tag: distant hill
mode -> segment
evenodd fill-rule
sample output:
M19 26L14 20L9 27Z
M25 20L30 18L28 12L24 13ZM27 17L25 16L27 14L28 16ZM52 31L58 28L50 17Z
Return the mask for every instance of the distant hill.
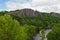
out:
M30 16L40 16L46 14L53 16L59 17L60 19L60 14L59 13L55 13L53 12L49 13L41 12L30 9L26 9L28 8L24 9L18 10L7 12L9 14L13 14L17 15L21 17Z

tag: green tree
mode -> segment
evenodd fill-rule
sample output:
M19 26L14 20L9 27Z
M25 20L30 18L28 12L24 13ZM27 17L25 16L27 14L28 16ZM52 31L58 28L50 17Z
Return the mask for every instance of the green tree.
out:
M47 36L48 40L60 40L60 22L59 24L55 24L54 27L53 27L51 32L49 32Z
M0 40L27 40L27 34L25 30L22 26L20 26L18 21L14 19L14 21L10 15L3 15L5 16L0 16Z
M29 39L27 40L33 40L33 38L36 34L36 27L31 25L26 25L22 26L25 27L25 31L26 30L29 37Z

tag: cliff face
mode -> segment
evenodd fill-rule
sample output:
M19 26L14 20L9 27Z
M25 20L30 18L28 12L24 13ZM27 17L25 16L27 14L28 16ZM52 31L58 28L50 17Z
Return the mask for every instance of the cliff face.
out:
M60 14L58 13L51 12L51 14L50 12L51 16L59 17L60 19Z
M38 15L36 11L29 9L24 9L20 10L20 11L18 15L21 16L38 16L39 12L38 11Z
M32 10L33 9L20 9L22 10L11 11L7 13L10 14L15 14L21 17L30 16L40 16L42 14L40 12Z
M46 13L37 11L35 11L31 9L20 9L22 10L11 11L7 13L10 14L15 14L21 17L30 16L40 16L44 14L48 14ZM53 16L60 17L60 14L58 13L50 12L52 13L48 13L49 15Z

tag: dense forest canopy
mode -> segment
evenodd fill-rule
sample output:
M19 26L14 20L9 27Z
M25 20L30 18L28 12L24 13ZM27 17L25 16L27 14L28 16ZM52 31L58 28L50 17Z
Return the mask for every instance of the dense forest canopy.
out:
M20 10L19 12L19 10L8 12L4 11L0 12L0 40L34 40L33 37L38 33L39 33L40 30L44 29L44 30L48 29L52 29L52 31L48 33L47 37L48 39L49 40L60 40L60 17L59 16L60 14L51 12L52 13L47 13L35 11L30 9L23 9L25 10ZM22 11L23 11L23 12L22 13ZM57 34L58 34L58 35L57 36Z

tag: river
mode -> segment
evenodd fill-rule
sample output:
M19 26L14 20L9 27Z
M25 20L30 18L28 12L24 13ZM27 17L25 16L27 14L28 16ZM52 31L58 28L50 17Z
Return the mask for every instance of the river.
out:
M45 33L45 37L44 40L47 40L47 36L46 38L47 34L51 31L51 29L47 29L43 32ZM41 40L40 34L39 33L35 35L37 36L34 37L34 40Z

